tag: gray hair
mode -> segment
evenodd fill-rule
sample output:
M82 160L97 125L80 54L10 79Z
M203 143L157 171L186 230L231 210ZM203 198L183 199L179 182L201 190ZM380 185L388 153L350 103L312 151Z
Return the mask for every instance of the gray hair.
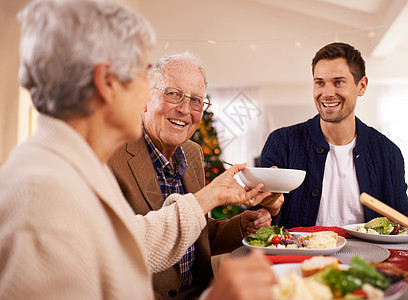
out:
M162 57L153 65L151 69L152 73L158 73L163 76L165 70L168 65L172 63L184 63L192 65L199 69L199 70L202 74L204 80L205 86L206 89L207 87L207 81L204 70L201 60L198 55L195 54L189 51L188 51L181 53Z
M97 65L106 62L110 64L110 72L123 82L128 82L135 77L134 71L143 68L146 64L144 53L155 45L155 34L149 23L140 15L119 5L104 1L82 0L38 0L30 3L17 15L22 25L20 48L20 63L19 76L20 84L29 90L34 105L39 112L61 119L67 119L71 117L89 115L88 104L95 90L93 82L93 72Z

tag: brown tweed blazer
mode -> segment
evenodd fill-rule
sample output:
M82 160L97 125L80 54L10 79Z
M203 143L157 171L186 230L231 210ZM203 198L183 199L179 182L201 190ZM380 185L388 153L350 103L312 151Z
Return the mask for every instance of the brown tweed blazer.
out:
M135 213L144 215L151 211L160 209L163 204L163 198L156 175L144 138L142 136L139 140L128 143L119 149L110 159L109 164L116 177L125 196ZM211 255L215 255L230 252L240 246L243 237L240 227L240 215L230 219L221 219L215 220L207 217L208 223L197 240L196 245L197 255L193 270L194 285L200 291L206 288L213 276L211 265ZM200 146L194 142L188 141L181 145L185 153L188 166L182 177L183 186L185 193L195 193L204 186L203 154ZM153 278L154 289L157 297L161 296L165 299L177 299L179 294L180 278L180 270L177 263L168 270L155 274ZM162 243L166 243L165 236Z

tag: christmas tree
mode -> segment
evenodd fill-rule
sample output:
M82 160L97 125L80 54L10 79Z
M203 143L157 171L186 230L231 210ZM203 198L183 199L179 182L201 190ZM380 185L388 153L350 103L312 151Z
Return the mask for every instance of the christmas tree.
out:
M213 119L214 115L212 112L204 111L202 119L198 128L190 139L199 144L202 148L204 156L205 183L208 184L216 177L220 174L225 171L223 164L219 157L221 152L217 136L217 132L213 124ZM214 218L229 218L243 211L242 207L227 205L229 206L219 206L211 211L211 216Z

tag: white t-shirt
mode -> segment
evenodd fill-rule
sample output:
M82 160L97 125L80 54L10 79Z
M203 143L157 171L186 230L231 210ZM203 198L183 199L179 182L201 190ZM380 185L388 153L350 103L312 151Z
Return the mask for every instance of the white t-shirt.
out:
M330 144L330 150L327 156L324 173L322 188L322 194L316 224L318 226L342 226L350 224L361 223L365 222L363 207L359 200L360 191L357 179L356 171L353 159L353 152L356 142L356 137L352 142L347 145L338 146Z

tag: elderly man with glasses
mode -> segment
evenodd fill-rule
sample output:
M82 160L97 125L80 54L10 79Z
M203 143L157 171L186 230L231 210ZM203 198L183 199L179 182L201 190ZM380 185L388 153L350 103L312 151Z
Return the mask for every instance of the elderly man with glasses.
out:
M152 73L155 77L155 83L152 87L152 98L148 103L143 114L143 137L127 144L117 151L110 161L110 165L130 205L137 214L146 214L151 211L160 209L168 195L174 193L184 194L196 192L204 186L203 154L199 145L188 140L199 126L204 111L211 105L206 95L207 82L198 58L192 54L187 52L180 54L164 57L153 66ZM163 272L154 275L154 287L157 298L172 299L191 299L200 294L208 285L213 275L210 256L230 252L240 246L243 236L255 232L258 228L269 226L271 222L271 215L267 209L262 208L257 211L247 211L230 219L222 219L214 220L208 217L208 223L198 239L187 251L178 264ZM267 203L268 209L275 209L276 201L281 195L275 193Z

